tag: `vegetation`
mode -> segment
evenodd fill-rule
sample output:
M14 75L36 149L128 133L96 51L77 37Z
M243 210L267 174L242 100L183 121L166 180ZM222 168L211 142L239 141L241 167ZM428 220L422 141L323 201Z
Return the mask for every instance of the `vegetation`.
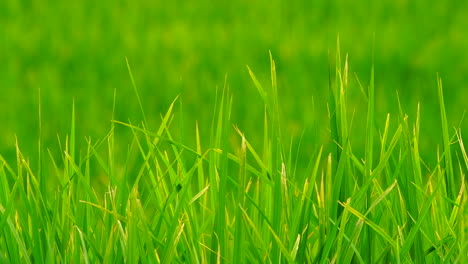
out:
M463 137L468 125L463 119L466 106L468 61L468 2L428 1L286 1L270 0L248 1L100 1L84 0L74 3L59 1L0 0L0 241L0 263L433 263L468 263L466 174L468 170L468 160Z
M342 62L339 52L336 57L335 85L330 85L329 125L317 129L329 129L332 143L313 150L306 168L297 163L302 152L301 138L294 142L283 135L275 62L270 54L271 86L260 83L251 68L247 68L264 104L263 131L251 136L262 135L263 146L254 149L247 135L231 121L231 109L235 101L227 85L217 93L209 143L202 144L197 121L192 123L196 142L186 142L174 136L171 125L184 119L174 117L174 109L182 103L176 98L162 117L158 129L150 129L138 89L134 87L143 118L139 125L114 119L106 136L97 141L88 138L86 147L80 151L76 147L76 117L73 109L71 120L71 130L58 151L46 149L39 138L39 167L34 166L24 157L18 145L16 166L9 165L1 155L0 177L2 189L0 200L2 237L0 243L2 261L17 263L47 262L108 263L124 261L129 263L178 262L197 263L216 262L249 263L279 262L360 263L464 263L467 258L465 173L468 167L468 158L459 129L452 130L448 128L441 78L437 79L443 141L436 154L437 164L428 168L419 155L420 114L417 108L415 121L411 122L401 107L399 115L392 117L388 115L383 128L375 123L374 70L372 65L369 87L361 89L367 103L367 113L353 113L347 108L348 78L348 59ZM354 119L366 119L364 157L354 155L349 134ZM115 137L119 127L129 130L133 135L129 142L116 142ZM128 146L124 160L116 159L116 144ZM108 187L99 190L97 180ZM135 82L129 65L130 79Z

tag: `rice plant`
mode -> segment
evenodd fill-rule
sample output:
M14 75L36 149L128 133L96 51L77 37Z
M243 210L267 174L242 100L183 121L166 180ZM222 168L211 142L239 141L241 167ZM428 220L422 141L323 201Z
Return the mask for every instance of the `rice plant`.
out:
M468 168L468 159L460 128L449 126L445 109L442 80L437 76L440 116L438 120L443 138L434 143L432 155L438 162L431 167L421 158L420 135L431 131L420 131L420 123L437 120L420 120L420 107L407 112L397 100L399 112L395 115L388 114L385 120L376 120L374 64L369 67L368 86L350 87L347 56L343 59L338 48L334 67L329 76L328 121L315 128L329 134L329 142L312 150L305 164L299 161L304 152L302 141L310 138L292 138L284 129L278 85L275 60L270 52L270 83L263 83L248 65L246 70L263 104L262 108L248 111L262 111L264 117L255 134L245 133L232 117L232 106L243 99L233 96L227 77L223 87L217 90L209 136L201 138L199 122L175 115L176 109L184 109L180 97L171 102L155 128L146 112L128 61L127 65L132 85L141 110L142 122L134 123L128 120L116 120L113 113L107 134L98 139L86 138L86 144L79 149L75 132L77 125L75 108L71 109L69 134L58 138L58 148L49 148L38 138L38 160L30 161L21 151L19 138L16 144L16 162L9 162L0 154L0 260L6 263L309 263L466 263L467 259L465 174ZM367 106L366 112L356 113L350 109L347 95L350 89L360 89ZM351 132L356 119L367 124L361 132L366 140L355 143ZM132 135L123 142L117 142L115 135L124 130ZM182 137L184 128L195 137L192 143ZM365 151L363 156L352 150L356 144Z

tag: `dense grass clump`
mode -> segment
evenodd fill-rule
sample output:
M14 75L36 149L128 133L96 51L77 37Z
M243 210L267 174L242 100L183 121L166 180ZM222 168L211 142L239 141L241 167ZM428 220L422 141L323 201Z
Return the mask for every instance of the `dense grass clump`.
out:
M296 263L467 263L467 252L465 174L468 168L468 159L460 129L449 127L445 110L441 78L437 78L442 138L440 143L434 143L434 153L429 153L437 162L431 167L421 159L419 144L420 134L432 132L420 130L420 111L410 118L399 105L399 114L380 120L375 119L374 70L372 65L368 87L359 86L367 106L367 113L355 113L348 108L348 59L342 61L339 51L336 57L336 69L330 77L328 106L329 122L315 127L329 135L329 144L307 151L313 155L303 157L302 139L292 139L282 130L281 105L278 90L275 62L270 54L271 84L261 83L249 67L248 72L264 104L264 123L258 125L257 134L248 135L231 119L231 108L239 98L233 98L228 85L217 92L209 138L200 138L198 121L174 117L175 108L183 104L176 99L162 116L157 129L151 129L131 71L130 75L144 121L138 124L113 118L108 134L98 140L86 139L87 144L82 148L77 147L75 111L71 115L71 130L67 137L59 139L59 149L49 149L39 140L39 161L30 162L16 145L16 165L0 156L0 258L2 262L21 263L113 263L117 262L138 263ZM366 127L359 131L365 140L354 142L351 133L354 121L362 121ZM127 142L116 142L114 135L123 129L132 133ZM178 129L192 130L196 141L187 143ZM352 152L357 144L363 155ZM305 165L297 160L308 160Z

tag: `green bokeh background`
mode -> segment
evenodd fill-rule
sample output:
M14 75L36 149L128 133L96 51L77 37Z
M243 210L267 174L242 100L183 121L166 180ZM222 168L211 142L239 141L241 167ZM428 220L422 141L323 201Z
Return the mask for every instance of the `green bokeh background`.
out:
M466 107L468 80L468 2L464 1L218 1L85 1L1 0L0 5L0 153L9 159L15 159L15 134L24 153L32 159L37 156L38 122L38 92L41 88L44 146L54 149L58 147L57 134L63 139L69 132L73 99L76 107L78 140L83 144L85 135L95 139L104 137L110 126L114 89L116 93L116 119L138 123L142 118L126 67L125 56L129 60L150 124L156 128L162 114L177 95L181 95L186 141L192 141L195 129L195 120L199 120L203 143L207 145L216 88L223 86L226 75L234 100L232 119L254 143L260 142L263 113L262 103L244 66L249 65L266 87L269 83L269 49L277 62L280 99L285 135L298 137L305 128L305 153L313 152L316 145L327 142L328 134L327 104L329 67L333 69L337 38L339 33L342 55L349 54L350 83L350 109L356 109L352 132L357 146L363 137L362 129L365 124L365 104L356 82L355 73L364 85L368 85L374 45L375 53L377 125L382 125L389 111L395 119L398 112L396 94L397 89L405 110L413 122L417 105L421 102L421 145L423 156L435 157L435 149L441 138L436 85L436 73L440 74L444 83L446 104L450 125L457 125ZM117 142L126 148L130 134L121 132ZM465 121L462 126L466 132L468 127Z

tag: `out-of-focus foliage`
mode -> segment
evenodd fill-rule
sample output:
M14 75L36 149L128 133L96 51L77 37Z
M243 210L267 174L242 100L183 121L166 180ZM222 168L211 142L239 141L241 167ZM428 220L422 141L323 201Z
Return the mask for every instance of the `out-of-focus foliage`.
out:
M245 66L249 65L264 83L269 80L268 50L272 51L277 63L279 90L286 131L297 136L306 128L321 126L327 122L328 68L333 68L338 33L343 53L349 52L350 72L358 75L364 87L368 85L373 45L375 50L377 122L383 122L386 112L397 113L396 89L407 112L415 113L417 103L421 101L423 120L433 118L434 122L421 124L422 129L434 130L433 138L422 138L421 146L434 149L435 141L442 137L436 124L439 119L436 96L436 72L443 77L450 124L456 124L466 106L468 75L468 40L467 3L463 1L217 1L50 1L2 0L0 6L0 151L7 156L14 157L15 134L23 150L34 157L37 144L37 127L38 89L42 94L43 135L46 145L57 144L56 133L63 135L69 130L72 100L76 105L78 135L100 137L107 131L111 117L114 89L117 94L116 119L138 122L141 118L125 64L125 55L129 61L150 122L158 122L161 114L176 95L182 95L187 126L194 126L194 119L199 120L202 135L207 133L217 86L223 87L225 76L234 96L233 120L248 133L255 133L263 117L262 103L249 79ZM350 78L350 99L358 114L364 100L352 73ZM325 141L328 135L316 135L309 131L307 145ZM359 139L363 125L358 119L352 131Z

